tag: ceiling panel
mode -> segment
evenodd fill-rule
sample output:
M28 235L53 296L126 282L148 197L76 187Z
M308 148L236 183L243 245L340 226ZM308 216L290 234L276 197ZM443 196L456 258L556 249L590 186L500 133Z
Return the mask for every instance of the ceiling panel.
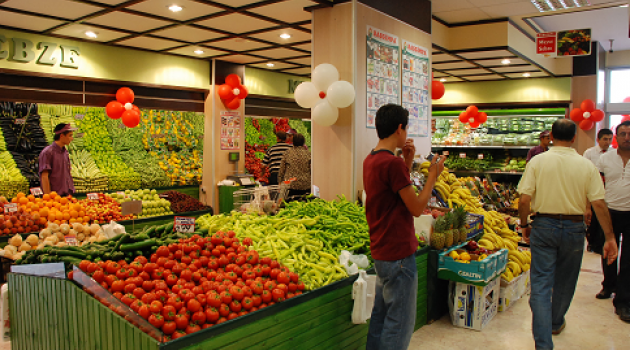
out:
M530 72L530 77L548 77L548 75L546 73L538 71L539 72ZM525 73L507 73L506 76L513 78L526 78L522 75Z
M129 1L127 0L93 0L94 2L106 4L111 5L117 5L124 2Z
M308 0L292 0L288 1L284 1L273 4L252 9L247 11L279 20L292 23L308 20L311 20L311 12L304 11L304 7L316 5L318 3Z
M537 71L540 69L532 65L528 65L530 66L526 66L510 67L511 66L493 68L494 71L501 72L518 72L533 71Z
M301 27L311 30L312 30L312 24L308 24L304 25L301 25Z
M471 8L475 6L466 0L440 0L438 1L432 1L432 11L433 13L445 11L451 11Z
M217 7L190 0L148 0L129 7L129 9L148 13L181 21L208 15L222 11L222 9ZM172 5L177 5L183 8L178 12L173 12L168 8Z
M482 76L466 76L465 79L472 81L491 80L500 80L505 79L504 77L497 75L484 75Z
M214 0L214 2L223 4L231 7L235 7L236 8L255 3L260 2L260 0Z
M446 79L447 80L442 83L453 82L463 82L464 80L454 77L445 77L442 79ZM440 81L442 80L441 78Z
M472 69L452 70L448 71L448 69L446 72L452 75L460 76L473 75L483 74L492 73L484 69L478 68L480 69Z
M289 28L285 29L280 29L262 33L258 34L248 35L252 37L279 44L285 44L297 42L310 41L311 39L311 34L301 31ZM292 36L288 39L284 39L279 36L282 34L288 34Z
M219 58L220 60L225 61L242 64L247 64L252 62L256 62L262 60L259 58L246 55L231 55L229 56L224 56Z
M228 39L208 43L208 45L215 47L223 48L235 51L245 51L269 47L269 45L251 40L240 38L232 38Z
M456 60L460 60L459 59L450 55L446 54L433 54L432 57L432 62L436 63L439 62Z
M121 41L117 44L136 47L157 51L182 45L180 43L168 40L154 38L148 37L137 37Z
M494 50L492 51L467 52L456 53L458 54L458 55L468 59L489 58L502 58L508 56L514 56L512 53L506 50Z
M469 68L476 67L476 66L472 64L465 61L458 61L460 62L444 63L441 64L437 63L433 63L432 67L436 69L443 70L445 70L457 68Z
M308 44L295 45L294 47L311 52L312 50L312 44L310 43L306 43Z
M239 34L248 32L272 27L277 25L271 22L258 19L238 13L217 17L195 23L207 27L221 30L233 33Z
M311 56L306 58L295 59L289 60L290 62L299 64L308 65L310 66L312 62Z
M493 18L497 18L513 16L521 15L534 14L539 13L535 6L530 2L513 2L509 3L491 6L481 7L481 10Z
M289 69L284 71L284 72L292 74L305 75L310 75L311 73L311 68L298 68L296 69Z
M444 77L451 76L437 71L433 71L432 73L434 78Z
M0 10L0 25L4 26L24 29L36 31L43 31L56 26L63 24L64 22L56 20L41 18L34 16L26 15L10 12Z
M272 67L267 66L267 63L260 63L251 65L251 66L259 68L274 70L284 69L298 67L295 65L289 64L281 62L275 62L271 61L269 62L274 64L274 66Z
M157 31L153 33L155 35L184 41L196 43L213 39L224 37L224 35L209 30L201 29L189 26L179 26L170 28L163 30Z
M475 62L483 66L502 66L503 64L502 62L503 58L499 59L481 60L476 60ZM525 64L529 63L522 59L509 57L510 62L507 66L521 64Z
M5 2L0 2L3 6L16 9L37 13L63 18L74 19L88 15L103 9L102 7L95 6L82 3L73 2L68 0L9 0Z
M530 0L467 0L473 5L479 7L489 6L496 5L512 3L525 2L530 2Z
M188 46L186 47L178 48L170 50L168 52L182 55L200 58L205 58L214 56L218 55L227 54L223 51L214 50L206 47L196 46ZM203 52L202 54L198 54L193 51L202 50Z
M273 48L275 49L270 49L258 51L255 52L256 55L259 55L273 58L280 59L290 57L301 56L305 55L304 53L289 49L283 48Z
M434 15L445 21L449 23L455 23L476 21L490 19L490 16L478 8L468 8L466 9L453 11L443 12L433 12ZM439 3L438 1L434 3Z
M121 12L113 12L88 20L89 23L104 25L105 26L139 32L142 32L161 27L167 25L172 22L164 21Z
M122 32L98 28L89 25L79 24L73 24L53 31L54 34L62 35L77 38L102 42L106 42L124 37L129 35L129 34ZM90 38L85 35L86 31L91 31L97 34L97 38Z

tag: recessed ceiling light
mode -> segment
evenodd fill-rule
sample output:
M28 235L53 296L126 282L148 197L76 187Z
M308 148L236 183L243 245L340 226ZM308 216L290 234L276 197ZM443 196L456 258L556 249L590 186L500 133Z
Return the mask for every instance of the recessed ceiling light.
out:
M587 6L591 6L590 0L531 0L534 6L541 12L546 12L563 10L567 9L578 8Z
M444 78L442 78L441 77L440 82L445 82L448 80Z
M530 73L525 73L524 72L523 77L530 77L531 76Z
M173 12L178 12L182 11L183 7L182 7L178 5L174 4L170 6L169 5L168 9Z
M98 34L92 31L86 31L85 34L87 37L92 38L97 38Z
M194 53L200 55L204 53L204 51L199 49L198 49L194 51Z
M280 34L280 37L284 39L288 39L291 38L291 35L286 33L282 33L284 34Z
M266 65L269 67L273 67L276 65L273 63L267 63Z
M500 62L505 65L506 65L511 63L512 62L508 59L504 59Z

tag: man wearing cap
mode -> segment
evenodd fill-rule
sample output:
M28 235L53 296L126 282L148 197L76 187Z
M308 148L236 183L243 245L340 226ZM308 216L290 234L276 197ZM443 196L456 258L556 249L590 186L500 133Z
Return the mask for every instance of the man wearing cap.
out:
M550 135L549 131L544 131L539 135L540 141L540 142L539 146L536 146L529 150L526 161L529 162L533 157L537 155L545 152L548 151L550 142Z
M74 193L75 190L71 173L71 167L69 158L69 154L66 148L73 140L73 132L77 128L72 128L70 124L61 123L56 126L54 130L54 142L42 150L39 157L39 168L40 180L44 194L54 191L61 196L66 196Z

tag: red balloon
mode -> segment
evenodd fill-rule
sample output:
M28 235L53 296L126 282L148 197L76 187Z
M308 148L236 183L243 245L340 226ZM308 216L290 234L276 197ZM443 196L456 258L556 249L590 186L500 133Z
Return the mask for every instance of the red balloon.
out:
M470 127L474 129L474 128L478 128L480 125L481 124L477 121L472 122L470 123Z
M219 97L223 100L228 101L232 100L235 96L233 92L233 88L229 85L227 84L223 84L218 87L218 91Z
M117 119L121 118L122 114L124 113L125 109L123 104L119 102L114 100L109 102L106 107L106 114L112 119Z
M226 78L225 82L230 86L233 88L238 88L241 84L241 80L239 76L235 74L229 74Z
M122 103L123 105L127 103L133 103L135 97L134 93L131 89L127 87L123 87L118 90L116 94L116 98L118 102Z
M590 99L586 99L581 103L580 108L584 111L589 112L593 112L596 108L596 106L594 102Z
M614 135L611 145L612 147L616 149L618 147L618 143L617 140L616 135Z
M623 115L621 121L622 123L626 121L630 121L630 115Z
M247 97L248 95L248 91L246 87L245 86L241 86L237 88L241 91L240 92L237 97L240 99L243 99Z
M604 119L604 112L598 109L597 109L592 112L590 117L589 119L595 122L598 122Z
M588 119L583 119L579 124L579 126L582 130L587 131L591 129L592 129L595 124L592 120Z
M583 119L584 121L583 113L585 112L579 108L574 108L570 113L570 119L579 124Z
M132 110L134 110L141 114L141 112L139 108L135 105L133 105L132 108Z
M459 116L459 121L462 123L468 123L469 119L469 118L466 112L464 111L465 112L461 112Z
M233 110L239 108L241 104L241 100L239 98L235 98L228 102L225 102L225 106L229 109Z
M130 128L134 128L135 127L139 124L140 120L140 113L132 109L124 112L122 116L122 121L124 125Z
M475 106L470 106L466 109L467 115L468 113L469 118L476 118L478 113L478 108Z
M436 80L432 80L432 100L438 100L444 96L445 90L444 84L441 82Z
M626 103L630 102L630 96L625 98L624 98L623 102Z
M477 121L481 124L485 123L487 120L488 115L484 112L480 112L477 117Z

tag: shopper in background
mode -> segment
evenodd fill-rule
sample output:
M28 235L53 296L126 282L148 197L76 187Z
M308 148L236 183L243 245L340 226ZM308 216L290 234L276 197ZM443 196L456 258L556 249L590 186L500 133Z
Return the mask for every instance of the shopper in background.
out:
M545 152L549 150L549 145L551 141L549 131L543 131L539 136L540 141L539 145L534 147L528 151L527 157L526 161L529 162L533 157L537 155Z
M286 137L286 142L291 145L293 145L293 138L296 133L297 135L297 132L293 129L289 129L286 133L287 139Z
M43 194L54 192L61 196L65 196L73 194L75 190L71 173L71 166L68 151L66 147L73 141L73 132L77 128L72 128L70 124L57 124L54 130L54 142L50 145L43 149L39 156L39 173Z
M293 137L293 147L286 151L282 160L278 176L278 181L286 181L290 179L295 178L290 184L289 191L287 197L309 195L311 191L311 154L303 147L305 143L305 137L301 134L295 134Z
M627 167L630 156L630 121L626 121L617 126L616 132L618 145L618 149L612 149L601 156L598 162L598 168L604 179L606 191L605 198L609 210L616 241L619 245L620 235L624 236L624 244L621 254L618 275L617 271L617 262L607 265L603 262L604 272L603 290L597 296L598 298L609 297L614 291L615 297L613 302L616 308L616 312L623 321L630 322L630 248L624 246L629 240L625 240L625 234L628 233L630 238L630 171Z
M277 143L273 146L268 149L264 157L263 161L263 165L267 167L270 173L269 178L269 185L278 185L278 174L282 160L286 151L292 148L290 144L286 142L287 136L288 135L284 132L281 131L276 133Z
M596 215L592 215L592 208L587 208L585 219L586 224L589 226L587 230L586 236L588 243L587 250L600 254L602 253L601 249L604 241L600 226ZM610 129L601 129L597 135L597 145L588 149L584 152L583 157L588 159L597 166L600 156L607 152L611 144L614 135ZM600 299L606 299L610 297L610 293L605 293L603 289L596 297Z
M366 216L370 231L370 246L377 276L375 297L366 346L367 350L407 349L412 335L415 323L418 282L417 270L414 256L419 244L415 234L413 217L419 217L427 206L436 180L444 168L445 157L436 163L438 156L432 160L427 181L422 192L416 195L409 176L415 153L415 147L412 139L407 139L408 111L398 105L388 104L377 110L375 123L379 141L376 147L365 160L363 164L363 180L366 196ZM394 155L395 148L403 148L403 159Z
M605 191L597 168L589 161L581 156L571 147L575 140L578 125L568 119L560 119L553 124L551 135L554 145L551 150L535 157L527 165L518 187L520 195L519 212L524 241L530 242L532 255L531 272L531 290L530 305L533 316L533 332L536 349L553 349L552 334L560 334L566 325L565 316L574 295L583 255L585 227L584 216L587 206L587 200L591 202L606 236L606 241L603 248L603 256L609 264L616 260L617 248L608 211L604 199ZM530 213L530 205L536 215L530 232L528 220Z

